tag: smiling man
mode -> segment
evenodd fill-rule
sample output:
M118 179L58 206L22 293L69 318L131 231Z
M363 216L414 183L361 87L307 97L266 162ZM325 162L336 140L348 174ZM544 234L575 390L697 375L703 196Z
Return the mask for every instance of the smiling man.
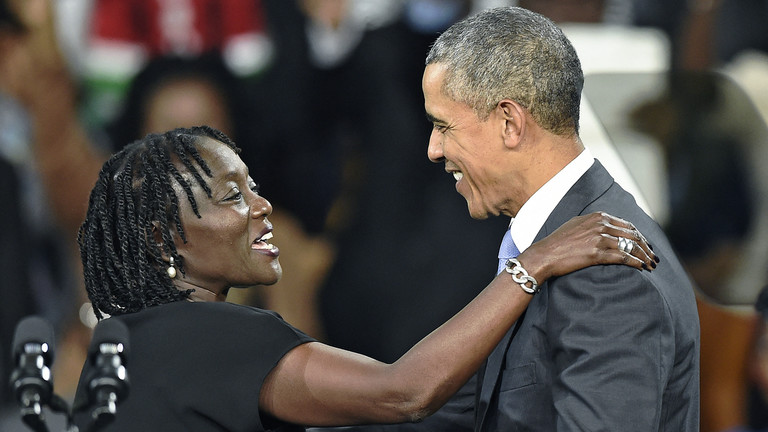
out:
M561 30L549 19L520 7L490 9L456 23L438 37L428 54L422 83L426 114L433 126L427 156L456 180L455 189L466 200L469 213L475 220L496 216L512 218L508 232L500 233L499 272L507 261L557 229L572 217L598 211L614 214L633 223L643 233L659 258L652 272L638 272L616 265L594 266L546 281L544 294L536 296L469 383L440 411L420 423L347 429L371 431L643 431L690 432L699 431L699 324L694 289L662 230L613 179L599 161L595 160L579 138L579 108L584 76L576 52ZM618 248L626 252L636 248L635 238L617 238Z
M498 215L512 218L509 234L515 255L557 228L570 217L594 211L607 211L633 222L646 236L661 259L655 272L632 272L619 266L595 266L547 282L547 295L536 297L478 373L475 400L474 429L480 431L522 430L539 431L698 431L699 412L699 325L693 288L660 228L613 179L585 148L578 135L579 107L583 76L577 54L561 30L545 17L521 8L492 9L455 24L438 38L428 54L423 82L426 115L433 125L427 156L456 178L456 190L466 199L469 212L476 220ZM508 256L504 244L498 258Z

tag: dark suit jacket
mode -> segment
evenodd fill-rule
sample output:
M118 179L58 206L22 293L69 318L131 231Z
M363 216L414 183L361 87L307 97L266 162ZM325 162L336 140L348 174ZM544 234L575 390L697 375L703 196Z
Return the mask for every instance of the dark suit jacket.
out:
M604 211L632 222L646 237L661 261L653 273L619 265L594 266L547 281L514 327L491 355L478 375L479 391L477 395L475 431L662 431L677 432L698 431L699 413L699 325L694 289L659 226L639 208L632 196L618 185L599 162L595 163L563 198L547 220L534 241L544 238L572 217L597 211Z
M536 237L535 242L551 233L572 217L597 211L604 211L632 222L646 237L661 261L653 273L619 265L595 266L547 281L522 316L497 347L478 373L475 409L475 431L591 431L644 431L686 432L699 431L699 323L693 287L660 227L638 207L633 197L619 186L599 162L595 162L558 204ZM466 386L445 407L421 423L350 427L343 431L387 432L464 431L470 429L472 411L466 406L472 397Z

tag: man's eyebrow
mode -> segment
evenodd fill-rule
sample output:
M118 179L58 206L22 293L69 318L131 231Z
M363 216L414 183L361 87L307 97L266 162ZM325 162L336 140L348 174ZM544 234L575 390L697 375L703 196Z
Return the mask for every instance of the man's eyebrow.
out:
M435 117L429 113L425 113L426 117L429 122L434 124L437 123L445 123L445 122Z

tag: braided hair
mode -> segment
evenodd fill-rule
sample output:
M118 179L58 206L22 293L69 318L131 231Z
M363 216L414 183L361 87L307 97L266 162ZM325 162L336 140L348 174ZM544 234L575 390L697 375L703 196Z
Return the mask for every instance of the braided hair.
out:
M130 144L112 156L103 166L90 196L86 219L77 233L84 273L85 287L97 318L102 319L104 313L114 315L135 312L151 306L187 299L192 290L183 291L176 288L165 270L167 266L162 256L172 257L180 272L184 272L183 259L178 255L173 239L173 230L185 244L186 239L179 212L179 199L174 189L174 181L183 190L196 216L201 217L193 193L190 176L211 198L211 191L203 175L210 178L212 174L196 147L201 138L211 138L227 145L239 154L237 146L222 132L207 126L180 128L160 134L151 134Z

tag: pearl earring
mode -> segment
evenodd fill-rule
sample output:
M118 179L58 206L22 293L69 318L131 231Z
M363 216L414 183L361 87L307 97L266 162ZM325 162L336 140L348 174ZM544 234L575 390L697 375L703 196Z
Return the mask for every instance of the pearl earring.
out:
M173 279L176 277L177 273L176 269L174 265L174 258L170 256L169 262L169 266L167 269L167 273L170 278Z

